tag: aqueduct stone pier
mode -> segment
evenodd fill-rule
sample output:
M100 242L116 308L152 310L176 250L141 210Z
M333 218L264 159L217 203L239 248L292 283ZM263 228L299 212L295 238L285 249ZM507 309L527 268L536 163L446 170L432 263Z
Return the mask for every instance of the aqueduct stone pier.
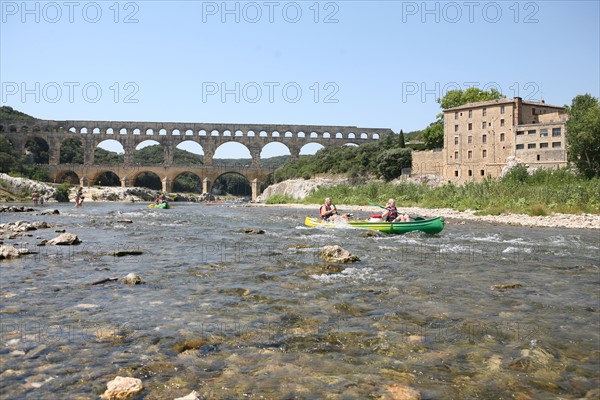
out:
M220 176L227 173L236 173L242 175L251 182L253 200L259 195L260 183L272 170L260 165L260 154L264 147L271 143L281 143L289 149L291 161L297 159L303 146L312 143L317 143L325 147L352 144L358 145L379 139L383 134L392 133L392 129L362 128L351 126L280 125L156 122L96 121L55 121L51 120L17 121L2 120L0 124L0 131L21 154L25 154L28 141L44 141L48 148L48 165L44 165L53 180L58 183L68 174L75 174L82 185L86 186L97 183L97 177L106 172L112 172L118 176L123 187L131 186L139 174L146 172L158 174L163 183L163 191L171 192L172 182L181 174L187 172L195 174L201 178L204 192L210 192L211 184ZM222 145L229 142L240 143L250 151L251 164L228 167L213 165L214 152ZM94 163L94 153L97 146L107 140L114 140L122 145L124 153L124 163L117 165L99 165ZM137 145L149 140L155 141L164 146L164 161L157 165L137 165L133 157ZM204 165L173 165L174 149L180 144L188 141L198 143L204 154ZM61 147L68 139L77 139L81 144L84 156L83 164L60 164Z

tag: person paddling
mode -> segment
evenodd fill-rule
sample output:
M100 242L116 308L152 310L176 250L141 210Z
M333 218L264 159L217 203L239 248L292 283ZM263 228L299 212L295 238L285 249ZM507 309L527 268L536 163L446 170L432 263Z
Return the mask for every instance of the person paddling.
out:
M386 205L386 211L382 215L382 219L386 222L410 222L410 217L406 214L400 214L397 209L395 205L395 198L390 198Z
M336 206L332 202L331 197L327 197L324 204L320 208L320 218L326 221L331 221L339 219L337 218L341 218L347 222L348 216L346 215L339 215Z

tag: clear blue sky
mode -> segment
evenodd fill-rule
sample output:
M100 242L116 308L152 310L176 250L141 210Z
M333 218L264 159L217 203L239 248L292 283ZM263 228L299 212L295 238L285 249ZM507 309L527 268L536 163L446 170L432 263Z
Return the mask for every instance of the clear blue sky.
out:
M351 1L316 2L310 1L203 2L199 1L67 2L1 1L0 61L1 103L39 118L51 119L351 125L409 131L425 128L440 110L436 100L448 89L476 86L487 89L495 86L508 97L518 96L558 105L569 104L575 95L587 93L600 97L600 10L598 1L471 2Z

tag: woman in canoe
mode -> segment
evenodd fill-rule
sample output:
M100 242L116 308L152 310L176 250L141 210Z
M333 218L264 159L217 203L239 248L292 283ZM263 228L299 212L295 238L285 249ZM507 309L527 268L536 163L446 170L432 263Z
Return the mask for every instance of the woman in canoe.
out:
M395 205L395 198L390 198L386 205L386 211L382 215L382 219L386 222L409 222L410 218L408 214L400 214L397 209Z

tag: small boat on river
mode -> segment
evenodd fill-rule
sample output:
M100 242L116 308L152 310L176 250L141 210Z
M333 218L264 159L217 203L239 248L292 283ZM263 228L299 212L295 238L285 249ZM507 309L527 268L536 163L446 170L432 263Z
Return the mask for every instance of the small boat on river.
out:
M148 208L168 209L170 208L170 207L168 203L169 202L165 202L158 204L154 203L150 203L148 206Z
M353 228L375 230L383 233L392 234L401 234L413 231L421 231L427 234L436 234L443 230L445 222L443 217L440 216L429 219L422 217L411 217L411 221L405 222L387 222L363 220L351 220L347 222L340 221L332 222L310 217L306 217L305 221L305 225L311 227L345 227L349 226Z

